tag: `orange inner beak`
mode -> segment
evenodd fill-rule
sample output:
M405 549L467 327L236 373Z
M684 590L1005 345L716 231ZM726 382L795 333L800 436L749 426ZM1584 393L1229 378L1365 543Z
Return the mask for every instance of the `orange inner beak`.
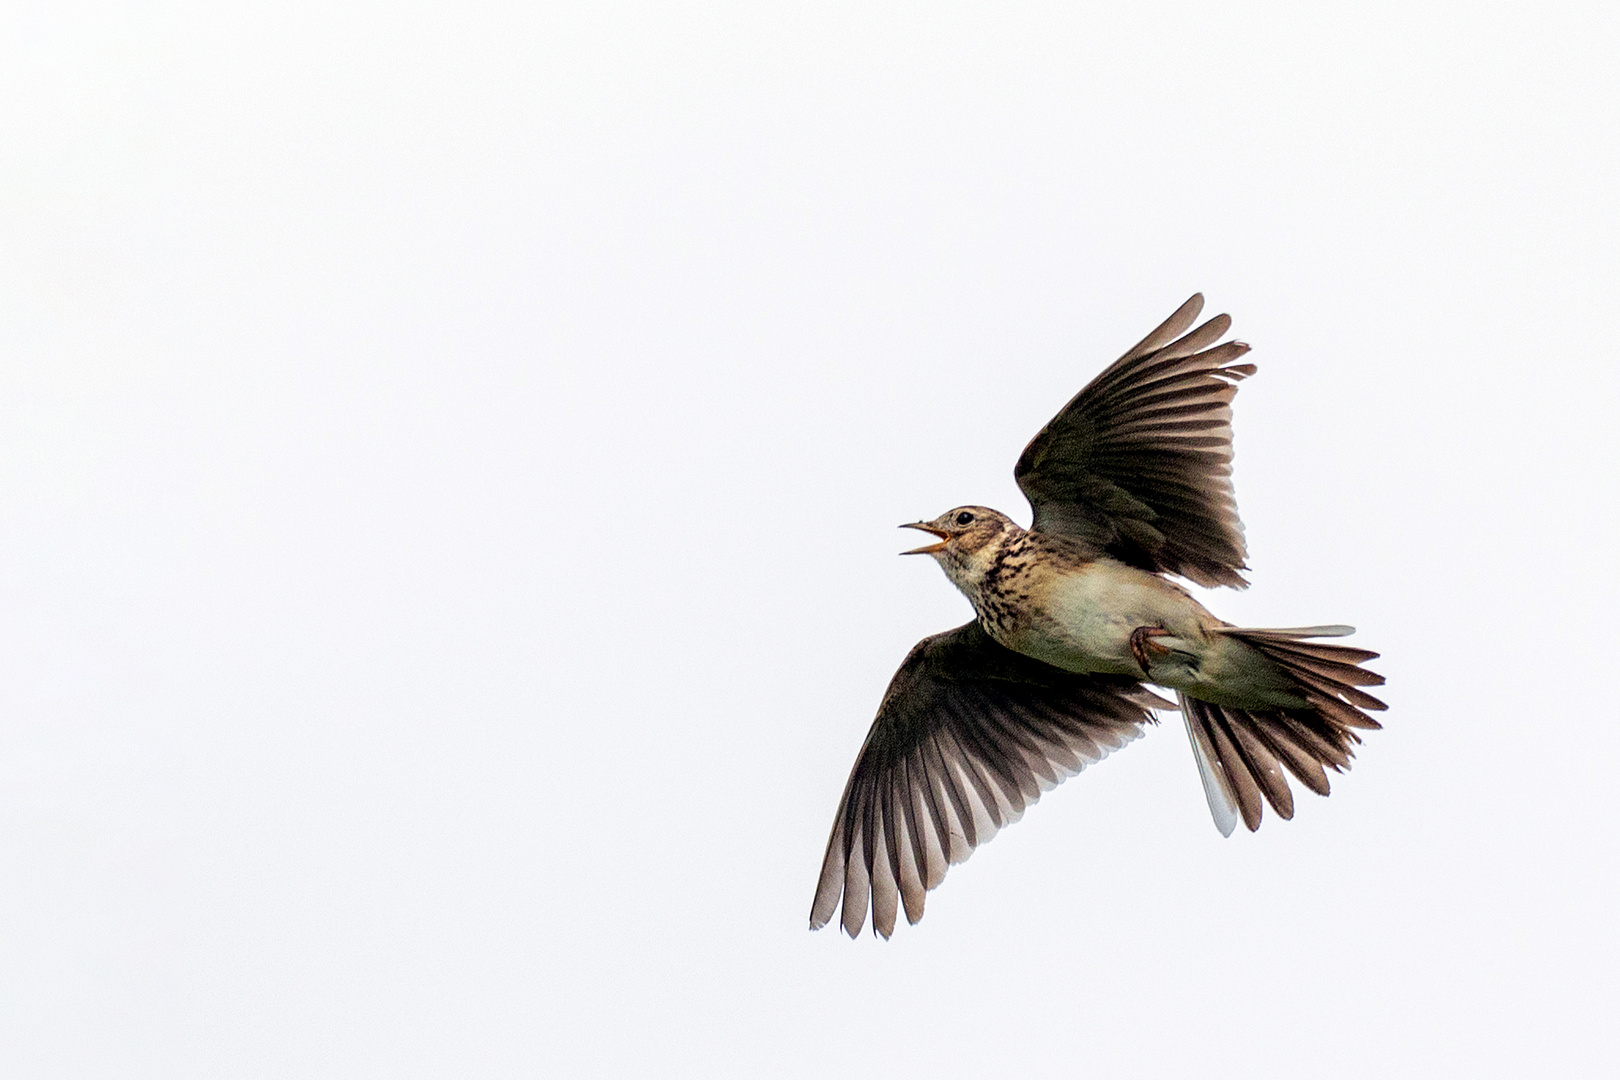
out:
M915 529L929 533L940 538L940 542L905 551L900 554L918 554L933 553L944 549L949 539L950 534L929 524L919 522L904 524L898 527Z

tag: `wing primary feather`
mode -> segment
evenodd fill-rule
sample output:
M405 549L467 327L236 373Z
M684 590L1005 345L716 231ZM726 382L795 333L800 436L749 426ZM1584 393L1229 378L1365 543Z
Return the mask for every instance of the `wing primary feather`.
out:
M902 872L902 849L904 840L898 810L898 786L895 782L896 778L891 775L890 782L883 786L881 809L884 823L885 853L890 873L898 887Z
M925 855L920 869L925 889L932 889L940 883L949 865L949 841L943 821L943 808L936 805L938 793L934 791L935 779L926 762L926 757L920 746L915 763L923 782L913 790L916 817L919 822Z
M1039 784L1032 790L1027 782L1023 782L1022 772L1027 770L1055 785L1059 778L1051 772L1043 751L1035 740L1026 731L1022 731L997 711L987 710L980 715L985 728L994 730L985 732L1001 746L1010 748L1010 752L1022 759L1025 770L1011 769L1010 777L1027 800L1033 801L1039 794Z
M1047 721L1052 727L1062 732L1062 746L1067 752L1077 755L1088 763L1099 760L1102 752L1092 735L1093 729L1077 718L1066 715L1043 703L1039 707L1045 712Z
M950 862L961 862L977 844L972 812L960 787L953 767L947 763L939 745L939 738L936 733L924 743L931 751L943 789L952 807L967 849L958 856L954 841L954 835L947 830L946 835L951 837L952 844Z
M1169 359L1180 358L1197 354L1214 343L1230 329L1231 319L1226 313L1214 317L1181 338L1165 347L1160 354Z
M875 935L890 937L901 907L913 924L925 913L927 892L939 884L950 867L1024 813L1048 789L1135 738L1152 718L1148 708L1163 703L1130 678L1069 673L996 645L976 622L921 641L896 672L851 772L829 837L811 910L812 929L829 924L842 906L841 927L854 938L870 920Z
M901 894L908 922L915 923L916 919L912 917L913 907L917 906L920 919L920 897L922 890L922 869L926 864L926 853L923 847L923 839L918 829L918 819L915 806L916 782L912 776L910 754L898 759L896 766L899 782L894 787L893 801L898 811L897 824L903 831L900 841L899 863Z
M832 831L824 858L810 917L810 929L817 930L827 925L837 908L840 895L843 891L845 854L842 839L842 823L838 821Z
M1223 313L1188 331L1203 303L1198 296L1092 381L1046 425L1020 456L1014 475L1035 511L1033 531L1061 533L1141 569L1181 575L1199 584L1244 587L1245 545L1231 484L1231 401L1238 382L1254 371L1253 365L1234 363L1250 350L1245 342L1218 340L1230 330L1230 318ZM1180 481L1179 497L1156 486L1151 478L1168 474Z
M973 742L969 733L948 727L944 729L958 748L959 753L955 760L963 775L969 782L967 793L971 802L971 810L977 833L992 835L1003 826L998 799L992 792L991 783L979 761L966 751L964 741ZM989 828L981 828L980 813L984 815L982 823Z
M908 756L897 763L901 782L894 788L893 800L899 807L900 812L895 820L904 833L899 842L899 874L901 898L908 923L915 924L922 916L925 903L922 868L926 866L926 853L923 846L923 839L918 830L918 818L915 808L915 790Z
M918 793L927 816L932 840L938 847L938 866L930 859L925 865L925 885L931 889L939 883L950 861L950 840L947 813L941 802L941 793L938 789L940 777L929 761L928 750L932 740L928 739L919 744L916 754L916 767L921 780ZM934 853L931 846L930 857Z
M876 871L877 847L880 836L880 827L878 819L878 795L875 784L869 784L861 805L862 817L862 829L864 840L862 852L868 883L875 898L879 886L878 875Z
M1168 318L1120 359L1129 360L1150 353L1181 335L1197 318L1202 309L1204 298L1201 293L1195 293Z
M979 789L998 831L1006 824L999 806L1003 799L1015 814L1022 807L1012 802L1014 793L1019 793L1020 787L1013 763L1007 759L1006 752L976 725L970 721L951 728L953 736L966 739L973 744L977 755L967 760L974 766L983 766L985 771L982 775L985 782ZM954 703L947 706L949 711L955 711ZM1011 793L999 789L1011 788ZM968 719L958 715L959 720Z
M892 865L888 860L890 847L889 830L883 818L880 800L877 812L874 816L878 828L883 833L875 847L877 859L871 870L872 886L872 923L874 932L886 939L892 935L899 904L897 875Z
M846 866L841 925L847 935L852 938L857 937L865 923L870 894L870 880L863 856L864 840L858 825L853 836L858 845L850 848Z

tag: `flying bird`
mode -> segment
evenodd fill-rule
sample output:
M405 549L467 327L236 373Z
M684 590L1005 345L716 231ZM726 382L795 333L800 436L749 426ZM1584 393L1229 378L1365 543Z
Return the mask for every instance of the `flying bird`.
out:
M1243 341L1220 342L1231 326L1224 313L1189 331L1204 306L1198 293L1072 399L1026 446L1013 472L1034 513L1027 531L996 509L966 505L909 525L938 540L904 554L929 554L976 610L972 622L918 642L894 675L846 784L828 842L810 917L811 929L825 927L842 903L842 928L854 938L871 911L874 932L889 937L900 905L913 925L944 874L1052 787L1141 735L1156 710L1180 707L1214 823L1227 836L1240 818L1251 832L1259 827L1266 802L1284 820L1293 816L1293 797L1285 773L1321 796L1330 793L1327 772L1347 769L1360 730L1381 727L1366 712L1386 705L1360 688L1385 682L1362 665L1377 653L1320 641L1354 632L1341 624L1282 629L1241 629L1216 618L1169 575L1205 586L1245 587L1246 549L1231 480L1231 404L1237 382L1255 373ZM1147 683L1175 692L1175 704L1150 691Z

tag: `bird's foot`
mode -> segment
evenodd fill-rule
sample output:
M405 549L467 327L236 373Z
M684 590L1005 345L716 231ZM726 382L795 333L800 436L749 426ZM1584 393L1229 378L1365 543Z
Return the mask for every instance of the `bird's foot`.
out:
M1169 636L1169 631L1161 627L1143 626L1132 631L1129 640L1129 646L1133 657L1141 667L1145 677L1150 675L1150 664L1153 659L1168 655L1172 650L1151 640L1156 637Z

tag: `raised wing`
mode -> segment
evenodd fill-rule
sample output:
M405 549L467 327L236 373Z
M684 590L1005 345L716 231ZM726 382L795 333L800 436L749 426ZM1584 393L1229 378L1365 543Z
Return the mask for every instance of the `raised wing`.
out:
M1253 364L1232 364L1250 349L1242 341L1215 345L1231 325L1223 313L1187 333L1203 306L1202 294L1195 294L1156 330L1088 384L1029 443L1015 467L1015 478L1034 509L1033 530L1067 535L1124 562L1151 571L1178 574L1201 585L1245 587L1246 549L1231 480L1231 403L1237 381L1255 372Z
M1140 735L1143 725L1154 721L1148 709L1173 707L1128 677L1081 675L1067 672L997 645L976 622L925 639L912 650L891 682L844 790L826 851L810 919L812 930L828 924L842 900L842 926L852 938L860 933L870 905L874 930L886 939L892 932L900 902L912 924L923 915L926 892L941 883L949 864L961 862L1047 790Z

